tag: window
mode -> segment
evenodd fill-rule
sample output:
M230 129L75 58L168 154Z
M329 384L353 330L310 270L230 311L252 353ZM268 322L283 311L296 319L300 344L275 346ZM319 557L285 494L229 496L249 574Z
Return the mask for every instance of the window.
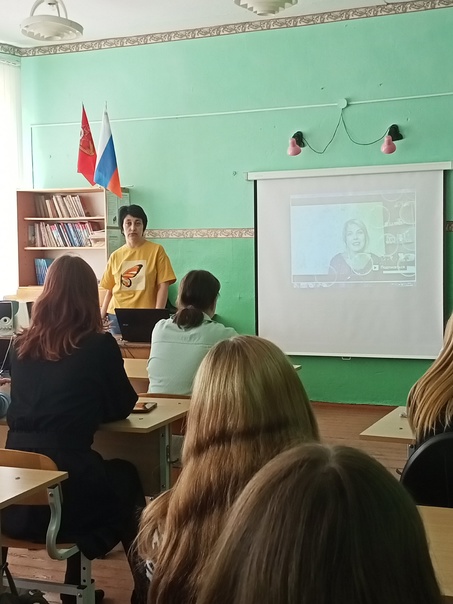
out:
M12 57L2 58L0 55L0 114L1 118L0 155L0 257L2 261L2 268L0 282L0 299L6 294L11 294L16 292L18 282L17 265L16 190L18 186L21 167L21 109L20 86L20 64Z

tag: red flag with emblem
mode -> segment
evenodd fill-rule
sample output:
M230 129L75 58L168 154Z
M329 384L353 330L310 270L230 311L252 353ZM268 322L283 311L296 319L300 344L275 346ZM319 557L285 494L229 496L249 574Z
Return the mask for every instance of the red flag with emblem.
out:
M94 176L97 158L96 152L87 116L83 104L82 106L82 114L79 149L77 171L82 174L89 181L91 185L95 185Z

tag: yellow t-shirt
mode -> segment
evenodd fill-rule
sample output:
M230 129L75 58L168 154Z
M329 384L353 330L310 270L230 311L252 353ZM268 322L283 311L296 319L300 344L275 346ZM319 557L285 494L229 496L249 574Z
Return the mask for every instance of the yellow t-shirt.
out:
M176 278L169 259L162 245L147 241L137 248L131 248L125 245L113 252L109 259L106 269L99 285L103 288L112 291L112 297L107 312L113 314L116 307L123 308L156 308L157 285L165 282L174 283Z

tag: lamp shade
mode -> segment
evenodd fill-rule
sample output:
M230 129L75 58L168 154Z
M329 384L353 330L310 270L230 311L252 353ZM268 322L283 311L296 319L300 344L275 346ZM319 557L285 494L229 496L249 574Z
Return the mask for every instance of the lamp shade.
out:
M20 26L22 34L26 36L42 42L59 41L69 41L80 37L83 33L83 27L78 23L67 18L67 12L63 0L36 0L32 7L31 12L29 17L22 21ZM57 14L35 14L36 9L43 4L47 4L51 9L55 10Z
M288 156L295 156L301 153L301 148L297 143L295 138L294 137L289 140L289 146L287 152Z
M396 150L396 146L393 141L391 136L390 135L386 135L384 139L384 143L382 144L381 149L382 153L387 154L391 154L395 152Z
M234 0L235 4L255 13L259 16L269 16L274 15L283 10L293 5L297 4L298 0Z

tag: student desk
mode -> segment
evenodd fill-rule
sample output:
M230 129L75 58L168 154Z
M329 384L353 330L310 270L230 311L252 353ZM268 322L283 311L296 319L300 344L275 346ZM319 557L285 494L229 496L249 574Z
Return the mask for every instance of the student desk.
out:
M18 503L25 498L32 495L38 491L61 482L68 477L68 472L44 470L7 467L0 466L0 482L1 486L0 493L0 510L10 505Z
M148 359L150 354L150 343L142 342L129 342L125 341L119 336L114 336L120 348L123 358L138 359Z
M67 472L19 468L0 466L0 510L17 503L40 490L59 483L68 477ZM0 580L0 594L3 590L3 580ZM0 527L0 549L1 547L1 525Z
M424 525L428 540L430 551L432 561L443 596L453 597L453 509L422 506L418 506Z
M415 443L415 437L409 425L406 415L406 407L401 406L396 408L365 430L359 434L359 438L363 440L372 440L384 442L402 443L409 445Z
M149 383L147 368L148 357L144 358L124 358L124 367L127 375L137 393L145 393L148 391ZM300 369L302 365L293 365L296 371Z
M149 413L141 414L132 413L127 419L102 425L95 435L93 448L99 452L106 459L117 457L131 461L136 467L139 473L143 488L146 495L155 495L170 487L170 476L171 470L170 449L171 423L185 417L189 408L190 399L168 398L154 398L149 396L144 400L157 402L157 408Z
M127 375L132 385L137 393L145 393L148 391L149 383L147 368L148 357L144 358L124 358L124 367Z
M190 400L175 398L157 398L157 408L149 413L141 414L132 413L127 419L101 425L94 438L93 449L99 452L105 459L120 458L130 461L136 466L146 495L155 495L170 487L170 475L171 471L170 454L170 424L184 417L188 411ZM4 446L6 439L7 429L6 421L3 417L0 421L0 446ZM147 397L146 402L153 401L152 397Z

